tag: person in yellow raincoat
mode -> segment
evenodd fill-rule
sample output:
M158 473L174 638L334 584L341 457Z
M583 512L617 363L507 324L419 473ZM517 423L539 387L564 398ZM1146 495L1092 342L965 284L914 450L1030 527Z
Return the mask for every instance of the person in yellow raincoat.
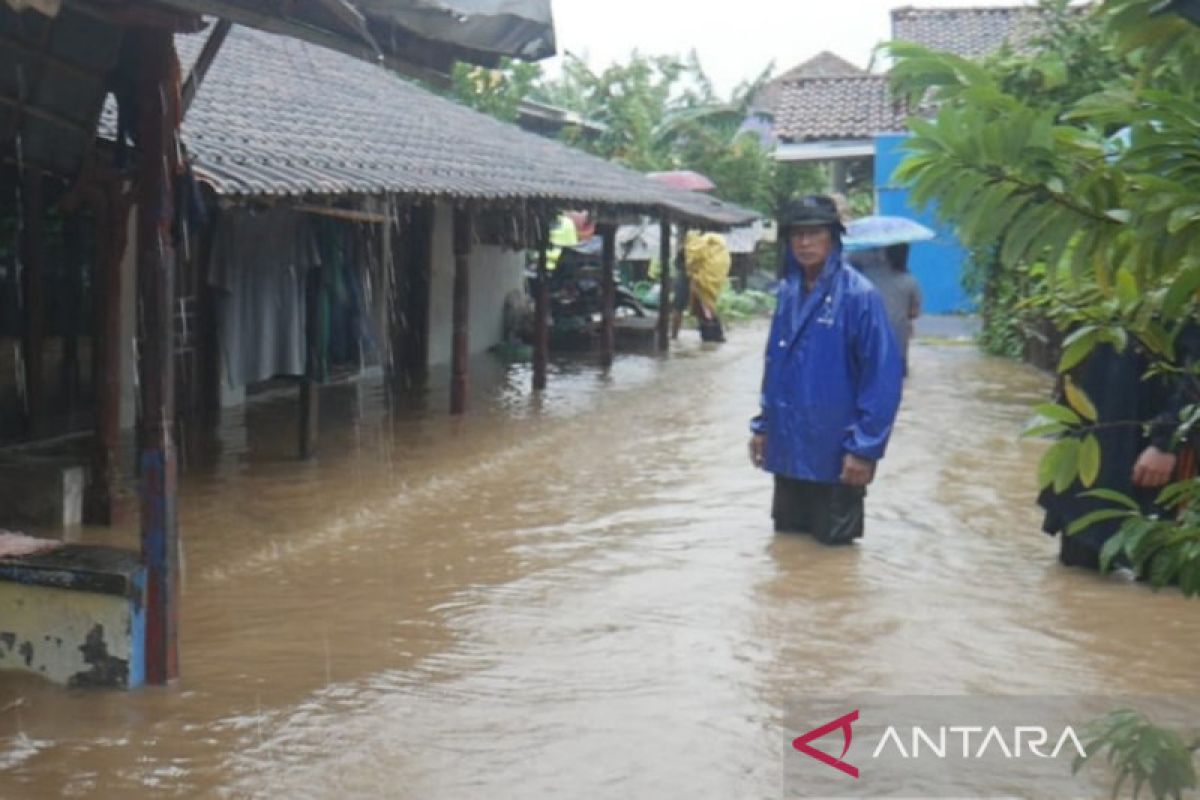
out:
M690 308L698 320L702 341L724 341L723 329L716 311L717 299L727 283L732 260L723 236L715 233L701 233L692 231L687 235L682 252L686 272L681 269L676 287L675 316L673 324L673 337L677 335L685 308Z

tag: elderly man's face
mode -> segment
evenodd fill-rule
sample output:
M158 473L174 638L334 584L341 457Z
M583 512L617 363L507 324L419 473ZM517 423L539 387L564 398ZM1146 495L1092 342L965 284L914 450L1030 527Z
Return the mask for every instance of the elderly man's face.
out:
M803 267L811 269L823 266L833 248L833 239L830 229L826 226L814 227L799 226L792 228L789 234L789 243L793 254L797 260Z

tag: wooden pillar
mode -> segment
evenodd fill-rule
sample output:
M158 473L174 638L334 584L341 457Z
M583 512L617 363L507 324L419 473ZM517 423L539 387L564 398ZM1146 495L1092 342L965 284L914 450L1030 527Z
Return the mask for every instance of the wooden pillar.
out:
M409 274L410 262L409 225L401 216L403 212L389 203L390 212L386 235L391 237L387 252L390 256L390 262L385 264L387 279L387 328L385 336L388 343L385 365L388 387L397 388L403 385L406 373L405 357L409 336L406 304L411 293Z
M408 251L412 262L407 270L410 292L406 305L407 311L406 317L409 335L406 350L405 367L410 385L424 383L429 367L429 347L432 293L433 251L433 241L436 212L432 206L420 206L412 209L411 218L413 233L411 240L413 244Z
M299 412L298 416L299 456L304 460L312 458L315 454L318 435L320 369L319 363L321 268L307 270L305 279L305 371L299 390Z
M600 358L602 366L609 366L613 363L615 355L615 329L614 325L615 311L615 276L614 278L616 226L611 223L604 223L597 226L597 233L603 237L602 246L602 277L603 297Z
M43 361L45 328L44 275L44 182L41 173L34 169L25 169L21 176L22 187L22 234L20 246L22 266L22 285L24 323L22 355L24 366L23 378L25 385L25 434L32 438L39 432L45 412L43 404Z
M549 246L549 221L543 220L539 244L535 306L534 348L533 365L533 389L536 391L545 390L547 383L548 355L549 351L549 279L547 265L547 253Z
M469 209L460 208L454 211L453 222L454 279L453 286L453 337L452 360L451 413L456 415L466 412L467 370L469 347L469 257L472 233L472 217Z
M682 273L686 273L687 269L686 252L685 246L688 232L686 226L680 225L679 232L679 238L676 249L679 254L675 269ZM672 312L671 339L677 339L682 325L682 320L687 308L691 306L690 279L687 284L689 294L688 298L679 298L685 304L683 310Z
M659 307L657 323L657 346L660 351L667 351L669 347L669 321L672 310L671 293L671 225L669 217L663 216L660 222L660 286Z
M85 319L83 304L83 290L86 272L92 259L83 246L89 230L81 213L76 210L67 214L63 223L63 262L69 276L62 286L63 296L59 299L65 306L64 318L69 319L69 328L62 332L63 350L59 373L59 384L70 418L74 420L80 401L81 388L79 350L80 320Z
M178 676L179 533L177 523L177 458L174 439L174 356L173 337L174 259L171 236L174 191L172 167L179 118L171 75L175 54L170 30L144 28L133 31L139 52L138 101L138 304L142 323L139 342L142 430L140 454L141 536L142 558L147 570L146 647L146 682L163 685Z
M91 205L96 231L96 251L93 270L93 365L96 423L95 438L91 461L92 471L86 501L86 521L91 524L112 525L121 518L124 510L118 508L121 386L121 333L122 264L128 242L129 203L117 178L109 178L92 197Z

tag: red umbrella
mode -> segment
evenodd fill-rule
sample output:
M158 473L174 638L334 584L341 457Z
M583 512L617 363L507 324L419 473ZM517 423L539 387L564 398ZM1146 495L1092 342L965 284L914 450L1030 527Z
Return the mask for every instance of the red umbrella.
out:
M697 172L689 170L676 170L670 171L649 173L646 177L678 190L703 192L712 190L716 188L715 184L707 177Z

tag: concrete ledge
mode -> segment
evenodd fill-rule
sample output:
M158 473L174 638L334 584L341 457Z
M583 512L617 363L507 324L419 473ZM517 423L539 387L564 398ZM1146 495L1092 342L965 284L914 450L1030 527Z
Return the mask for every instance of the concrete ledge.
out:
M135 688L144 682L145 596L145 573L137 553L108 547L67 545L52 552L19 558L0 559L0 670L13 669L39 674L57 683L75 687Z

